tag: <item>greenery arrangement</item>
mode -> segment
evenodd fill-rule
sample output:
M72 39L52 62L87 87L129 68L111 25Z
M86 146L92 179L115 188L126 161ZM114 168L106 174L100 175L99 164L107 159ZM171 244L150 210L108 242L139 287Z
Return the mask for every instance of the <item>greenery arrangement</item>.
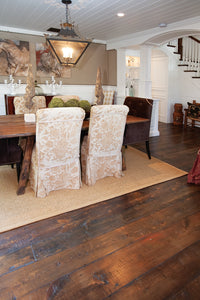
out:
M58 107L63 107L64 105L64 103L62 99L58 98L52 98L52 99L48 105L49 108Z
M86 113L89 113L91 109L91 105L89 101L85 100L80 100L80 101L76 99L69 99L68 101L64 102L62 99L58 98L52 98L48 106L49 108L58 107L80 107L85 110Z
M85 112L90 112L91 108L91 105L89 101L85 100L81 100L80 102L79 100L79 106L85 110Z
M66 102L64 102L64 106L67 107L79 107L79 100L75 99L71 99Z

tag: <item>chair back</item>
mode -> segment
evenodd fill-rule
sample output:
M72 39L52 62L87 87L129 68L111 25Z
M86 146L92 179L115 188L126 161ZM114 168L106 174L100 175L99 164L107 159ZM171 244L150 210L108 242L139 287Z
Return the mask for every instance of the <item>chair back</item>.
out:
M126 104L129 108L129 113L127 114L132 115L138 117L144 118L151 119L152 109L153 105L153 101L154 100L145 98L137 97L126 97L124 103L125 106Z
M85 114L84 110L82 108L74 107L69 107L65 108L63 107L61 108L48 108L39 110L36 115L36 151L38 155L38 159L41 165L48 166L59 164L65 164L66 159L70 158L79 157L80 139L80 135L83 121Z
M115 154L121 151L121 149L126 121L128 111L129 111L128 107L124 105L103 105L99 106L93 106L91 109L89 129L88 136L89 141L88 150L88 154L94 154L97 156L105 156L111 153Z
M15 114L35 113L36 113L38 109L45 108L46 108L46 100L45 96L34 96L33 99L33 105L31 109L29 110L25 105L25 100L23 96L16 96L18 97L14 97L14 100Z
M126 145L132 144L140 142L145 142L149 140L149 136L150 130L152 112L153 104L153 100L151 99L136 97L126 97L125 100L124 105L128 106L129 108L129 113L127 114L137 117L148 119L148 120L144 122L144 121L134 123L127 126L124 135L124 139L123 144Z
M36 114L36 142L32 154L29 180L31 186L35 192L36 196L41 197L47 196L50 191L61 189L79 189L81 185L81 178L79 152L80 154L80 137L83 120L85 116L85 113L83 109L79 107L62 107L60 108L49 108L38 110Z
M105 91L107 90L103 90L104 97L103 104L104 105L109 105L114 104L114 99L115 91L111 90Z

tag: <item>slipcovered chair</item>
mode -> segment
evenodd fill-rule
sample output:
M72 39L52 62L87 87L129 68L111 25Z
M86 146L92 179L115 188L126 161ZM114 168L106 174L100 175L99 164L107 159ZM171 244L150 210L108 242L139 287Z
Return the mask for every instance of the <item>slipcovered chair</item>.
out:
M15 114L35 113L36 113L37 110L41 108L46 108L46 100L45 96L34 96L33 99L33 105L31 109L26 108L25 104L25 100L23 96L18 96L13 98L15 99L14 100Z
M48 195L50 191L61 189L79 189L81 185L80 161L79 157L80 149L80 136L83 120L85 116L85 113L83 109L78 107L69 107L63 108L49 108L38 110L36 114L36 142L32 154L29 181L30 179L30 185L35 192L37 197L44 197Z
M108 91L104 90L103 91L104 96L103 105L109 105L114 104L114 97L115 91L109 90Z
M45 108L46 108L46 100L45 96L34 96L33 99L33 105L31 109L29 110L25 105L25 100L23 96L18 96L14 97L14 100L15 114L35 113L36 113L38 109ZM21 137L20 139L19 137L19 145L22 149L24 154L26 143L26 138Z
M94 185L97 180L103 178L107 176L122 177L122 155L121 151L126 120L128 111L128 107L124 105L98 105L91 108L89 128L88 135L84 137L81 149L82 180L88 185Z

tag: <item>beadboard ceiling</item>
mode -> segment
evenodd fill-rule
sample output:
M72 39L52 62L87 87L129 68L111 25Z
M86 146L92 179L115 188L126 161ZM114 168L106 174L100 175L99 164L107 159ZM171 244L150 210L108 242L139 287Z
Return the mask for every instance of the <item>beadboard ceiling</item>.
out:
M113 0L72 0L72 4L69 5L69 9L71 18L78 26L79 31L84 37L91 38L98 40L107 41L126 35L131 34L150 29L157 28L160 23L164 23L169 24L191 18L200 16L200 0ZM0 30L7 29L11 32L10 27L21 30L28 30L40 33L44 33L49 27L60 28L60 23L65 21L65 5L59 0L0 0ZM122 12L126 15L121 18L117 17L117 12Z

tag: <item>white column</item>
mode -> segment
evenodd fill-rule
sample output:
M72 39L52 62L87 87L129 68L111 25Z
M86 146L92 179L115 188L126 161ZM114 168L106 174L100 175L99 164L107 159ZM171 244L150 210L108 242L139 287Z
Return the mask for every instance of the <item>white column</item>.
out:
M115 104L123 104L125 99L125 87L126 69L126 50L124 49L117 49L117 103Z
M140 71L139 90L139 97L144 97L151 98L152 96L152 90L151 71L151 46L142 45L140 48Z
M152 98L152 91L151 70L151 46L143 45L140 48L140 70L139 91L139 97L148 98ZM153 104L150 129L150 136L159 136L158 124L159 104L159 100L155 100L154 99Z
M158 129L158 122L159 106L159 100L157 99L153 99L152 115L151 119L150 130L150 134L151 138L153 136L159 136L160 134L159 130Z

